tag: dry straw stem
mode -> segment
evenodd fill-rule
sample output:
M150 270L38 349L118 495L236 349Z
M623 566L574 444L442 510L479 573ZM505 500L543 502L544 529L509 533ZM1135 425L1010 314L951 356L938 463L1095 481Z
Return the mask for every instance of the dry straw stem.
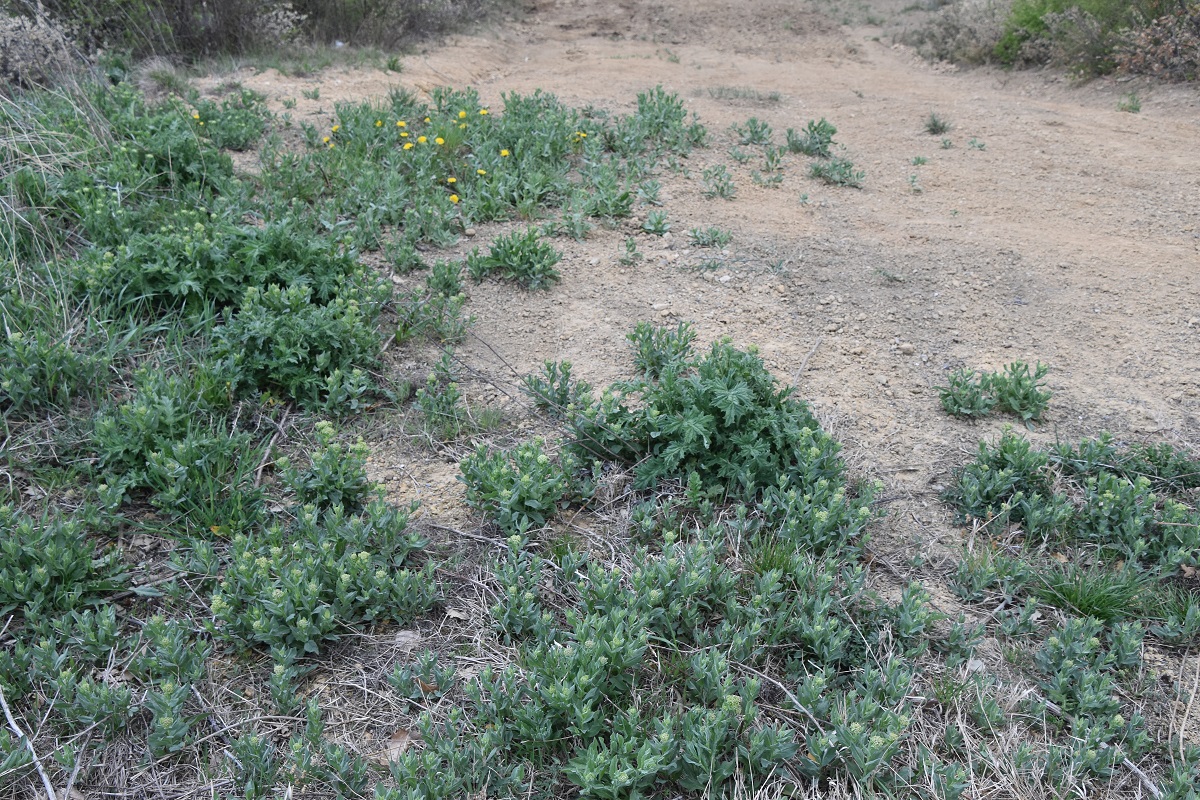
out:
M26 736L16 721L9 707L5 698L2 685L0 685L0 704L11 731L23 742L31 757L45 789L48 800L57 800L57 796L52 783L44 768L40 759L33 746L30 738Z
M1199 690L1200 690L1200 656L1198 654L1195 673L1189 698L1178 727L1179 739L1179 751L1180 759L1186 763L1185 758L1184 732ZM1186 652L1182 663L1186 664L1187 656Z

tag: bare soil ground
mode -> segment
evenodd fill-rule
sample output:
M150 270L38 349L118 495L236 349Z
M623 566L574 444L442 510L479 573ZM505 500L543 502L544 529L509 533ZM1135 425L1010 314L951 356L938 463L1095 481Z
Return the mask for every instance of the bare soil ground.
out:
M425 92L439 85L472 86L497 110L505 92L549 91L570 104L628 113L638 92L658 84L679 94L709 128L712 142L685 163L691 177L664 173L662 198L673 236L644 235L636 218L615 229L597 228L585 242L561 241L563 282L549 292L525 294L508 285L471 286L469 308L479 322L458 355L472 378L463 385L474 401L503 406L517 426L539 428L517 390L518 377L553 359L570 359L579 377L602 387L630 370L626 335L638 320L694 322L702 343L727 335L739 346L757 345L768 366L812 404L859 474L884 481L886 512L872 540L881 583L920 580L948 614L963 610L945 587L964 536L937 497L953 470L1007 423L1003 417L977 424L951 419L940 409L936 388L956 366L996 370L1012 360L1048 362L1053 399L1046 421L1028 435L1042 443L1112 432L1119 441L1161 441L1200 450L1200 92L1195 88L1100 80L1080 86L1053 72L1017 74L929 65L890 41L883 27L845 26L813 4L760 0L541 0L524 19L478 35L460 36L404 59L402 73L336 69L305 80L246 70L211 81L235 79L266 94L279 114L284 98L295 98L294 119L327 127L336 101L383 97L392 86ZM478 533L483 523L464 506L455 447L431 452L398 418L371 430L374 474L397 500L419 499L425 524ZM761 187L729 157L730 126L753 116L771 123L778 143L785 129L824 117L835 124L846 156L867 173L862 190L825 186L807 176L805 159L788 160L780 188ZM689 247L687 229L712 225L734 234L718 268L700 268L711 255ZM699 177L704 166L728 163L738 184L736 200L705 199ZM1189 684L1195 661L1154 654L1170 687ZM931 110L952 121L948 150L922 126ZM508 228L481 228L439 259L462 255ZM629 235L647 258L630 269L617 263ZM389 353L422 379L426 353ZM1136 88L1144 103L1139 114L1118 112L1119 97ZM586 534L601 530L582 516L570 523ZM895 22L899 7L879 3L879 13ZM1200 743L1200 720L1193 720L1187 738ZM301 95L317 87L319 101Z

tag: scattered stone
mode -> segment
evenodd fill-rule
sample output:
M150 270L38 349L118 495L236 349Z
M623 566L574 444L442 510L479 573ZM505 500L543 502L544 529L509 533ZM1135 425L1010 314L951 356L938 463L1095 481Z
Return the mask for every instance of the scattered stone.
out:
M476 236L476 229L468 227L464 231L464 235L468 237L472 237Z
M731 279L731 275L722 275L717 279L720 283L725 284L729 283Z
M394 641L395 645L403 650L414 650L421 640L420 634L413 630L407 629L403 629L396 632Z
M901 354L906 355L913 355L916 351L915 346L910 343L906 342L899 345L899 350Z

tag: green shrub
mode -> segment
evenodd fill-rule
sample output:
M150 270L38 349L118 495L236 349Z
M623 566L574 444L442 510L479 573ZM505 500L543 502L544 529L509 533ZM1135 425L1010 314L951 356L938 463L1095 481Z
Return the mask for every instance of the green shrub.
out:
M103 472L118 479L130 479L134 485L142 485L150 454L163 451L194 433L211 433L215 427L215 420L231 407L230 383L234 377L223 365L197 360L191 374L183 376L159 369L143 368L134 374L131 398L121 404L102 408L94 418L93 437L99 466Z
M833 138L837 131L836 127L823 118L818 121L810 120L803 132L799 133L790 128L786 132L787 147L790 152L799 153L818 158L830 158Z
M408 619L430 607L437 593L431 566L414 572L408 557L425 545L418 535L408 530L408 515L374 499L357 515L348 515L336 504L323 512L311 505L302 508L294 524L286 528L276 525L254 534L235 536L231 542L230 565L213 595L211 604L219 635L243 644L282 648L299 653L315 653L349 626L377 619Z
M1039 686L1047 700L1056 705L1060 714L1065 715L1075 736L1083 747L1076 747L1074 762L1085 770L1102 777L1110 775L1114 766L1124 758L1135 758L1147 748L1149 740L1144 730L1145 720L1134 712L1127 721L1120 713L1115 676L1121 670L1135 669L1140 665L1141 629L1134 624L1118 626L1101 641L1102 625L1095 619L1069 621L1051 634L1035 655L1035 664L1041 675ZM1045 712L1045 702L1038 697L1030 704Z
M865 172L854 168L853 163L847 159L834 157L827 160L817 161L810 164L810 176L821 179L827 184L860 189L865 178Z
M145 472L135 477L127 475L122 482L126 488L140 485L150 490L152 504L168 517L180 520L193 532L227 535L232 532L240 532L259 522L262 516L263 490L254 481L256 468L262 459L263 449L248 432L231 433L198 430L190 432L184 437L147 454Z
M481 255L477 249L467 258L466 266L469 274L476 282L480 282L486 277L496 274L503 279L513 281L527 290L546 289L560 280L560 274L554 267L562 257L550 244L540 241L537 228L528 228L523 232L517 231L507 236L501 236L494 241L487 255Z
M931 111L924 123L924 129L928 134L939 136L950 131L952 127L950 121L940 116L935 112Z
M823 433L806 405L790 398L790 389L780 389L755 353L737 350L727 340L714 343L707 356L691 360L684 337L690 338L690 330L681 325L676 336L662 336L666 347L655 347L653 333L640 327L634 334L648 345L649 354L641 355L646 377L617 386L571 420L577 447L593 456L635 465L636 487L648 488L663 480L685 480L694 471L705 488L733 498L753 498L765 488L798 480L804 485L815 481L813 470L833 477L839 474L836 444Z
M196 134L196 121L180 98L172 98L160 104L151 104L131 86L121 84L95 90L91 98L95 108L108 124L109 132L125 150L113 163L114 167L133 166L146 173L150 185L166 189L185 189L201 192L224 186L233 176L232 161L206 139Z
M441 345L457 344L464 340L470 327L474 322L474 316L462 313L467 301L467 295L460 291L454 294L448 294L444 291L449 285L434 287L439 281L431 274L426 291L416 290L397 299L397 314L399 318L396 336L397 342L405 342L421 335Z
M994 394L998 407L1020 417L1024 422L1038 421L1047 407L1051 394L1041 389L1041 381L1049 371L1049 366L1038 362L1032 370L1028 365L1019 360L1005 366L1002 373L986 375L987 388Z
M576 410L591 402L591 385L586 382L574 380L571 375L572 365L569 361L554 362L546 361L541 375L528 375L523 378L523 391L533 399L536 406L554 416L565 419Z
M103 597L124 587L127 575L120 553L112 548L99 548L87 538L86 515L67 521L50 515L36 519L8 505L0 505L0 614L20 613L27 619L51 618L100 601Z
M350 373L357 367L373 365L379 353L382 338L376 324L382 295L377 288L336 298L324 305L314 302L312 289L304 286L280 287L272 284L265 290L248 288L236 314L227 308L222 325L215 330L216 353L229 361L240 376L239 388L277 391L307 407L320 406L327 398L329 381L334 372Z
M688 234L690 243L697 247L708 248L725 248L732 240L732 234L715 227L710 227L706 229L696 228L690 229Z
M1190 2L1182 5L1174 12L1164 8L1159 10L1162 15L1151 21L1146 27L1132 31L1116 48L1116 65L1121 71L1146 74L1170 81L1194 81L1200 78L1200 3ZM1130 93L1130 101L1136 100L1136 93Z
M337 440L337 433L333 425L325 420L315 425L317 445L311 455L309 467L302 470L292 465L289 459L283 458L276 460L276 467L281 470L283 481L292 492L299 506L313 506L323 512L332 508L351 514L360 513L369 500L375 496L377 487L369 480L365 469L369 448L361 439L348 447Z
M251 90L239 89L235 95L224 99L219 103L204 99L196 100L193 120L205 123L200 133L218 148L239 151L247 150L254 146L263 134L270 115L264 106L265 96Z
M626 338L633 346L635 351L633 360L634 364L648 380L658 380L666 370L686 368L693 356L692 344L697 336L691 323L681 322L673 329L657 326L640 321Z
M770 124L751 116L744 125L740 126L735 123L731 129L742 145L769 145L772 135L772 130Z
M44 408L66 408L75 397L92 395L100 367L105 362L101 354L81 347L71 332L60 331L59 327L39 313L23 313L27 307L14 293L0 298L0 416L24 416Z
M938 387L940 399L943 409L953 416L968 418L980 418L988 415L996 404L996 398L986 391L982 382L976 379L974 374L963 370L956 370L949 375L948 386Z
M475 427L470 410L467 406L453 374L453 350L447 349L427 377L425 386L417 390L414 403L421 413L425 433L433 438L444 441L452 440Z
M365 272L356 264L356 254L333 241L312 235L296 219L285 219L260 228L239 226L198 212L179 211L170 222L151 232L130 234L123 243L110 249L85 251L77 265L77 291L88 296L111 301L123 307L147 307L159 313L179 306L199 311L213 307L226 308L242 302L248 289L266 290L275 284L293 289L309 288L314 302L327 304L342 293L383 291L377 276Z
M703 192L705 197L711 199L718 197L727 200L733 200L736 195L736 189L731 176L725 165L714 165L703 170Z
M938 387L942 408L954 416L973 418L984 417L996 406L1019 417L1028 425L1039 420L1048 406L1052 394L1042 389L1041 381L1049 371L1049 366L1038 362L1033 369L1023 362L1017 361L1006 365L1001 373L983 372L978 374L959 369L949 374L949 386Z
M1173 0L1138 0L1132 3L1115 0L1018 0L1013 5L1006 22L1002 36L994 48L994 56L1002 63L1009 65L1021 63L1055 61L1067 64L1087 74L1102 74L1115 68L1114 50L1122 42L1122 32L1127 28L1164 15L1177 7Z
M483 444L460 462L461 479L467 486L467 502L474 508L488 512L495 524L508 533L519 534L544 527L559 510L580 501L590 494L587 481L579 478L582 465L578 457L568 451L561 454L557 463L545 453L540 439L518 445L511 451L491 451Z

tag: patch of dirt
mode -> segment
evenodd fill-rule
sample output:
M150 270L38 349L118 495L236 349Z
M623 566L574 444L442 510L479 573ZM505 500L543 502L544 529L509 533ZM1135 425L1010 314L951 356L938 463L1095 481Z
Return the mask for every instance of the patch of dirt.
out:
M943 587L962 537L936 496L978 444L1010 424L1002 417L972 425L942 413L935 388L955 366L995 370L1016 359L1051 364L1048 384L1054 395L1046 421L1028 435L1042 443L1112 431L1119 441L1163 441L1200 450L1200 108L1198 89L1105 79L1075 87L1057 73L945 70L881 39L879 28L840 26L811 5L780 2L543 0L525 20L485 34L459 37L403 60L403 73L337 69L302 81L271 73L226 75L267 94L278 114L284 98L296 98L292 118L325 127L338 101L383 98L394 86L425 93L437 85L472 86L498 110L505 92L551 91L568 104L628 113L638 92L659 84L679 94L709 128L712 143L685 162L691 178L663 173L661 197L673 229L671 238L645 235L634 218L613 231L599 227L585 243L561 240L563 282L549 292L528 294L496 283L470 287L470 310L479 322L458 355L473 379L463 383L471 397L524 412L516 378L552 359L570 359L579 377L601 387L630 370L626 335L638 320L694 322L702 344L722 336L759 348L767 364L830 424L859 473L884 480L888 514L875 530L875 559L888 567L879 574ZM781 143L785 129L824 117L835 124L846 156L867 173L862 190L828 187L808 177L805 158L789 158L781 188L759 187L729 156L729 127L752 116L769 122ZM425 519L452 528L480 527L463 505L453 448L432 456L400 428L375 435L374 472L397 501L421 500ZM712 225L735 235L715 270L701 267L714 254L689 247L687 229ZM699 178L704 166L728 163L738 186L734 201L704 199ZM513 226L487 226L441 258L463 254ZM932 110L952 122L948 149L922 125ZM629 269L617 263L626 237L634 236L646 261ZM1143 97L1141 114L1117 112L1118 99L1134 89ZM960 611L947 591L935 591L939 607ZM1176 661L1171 674L1192 674Z

